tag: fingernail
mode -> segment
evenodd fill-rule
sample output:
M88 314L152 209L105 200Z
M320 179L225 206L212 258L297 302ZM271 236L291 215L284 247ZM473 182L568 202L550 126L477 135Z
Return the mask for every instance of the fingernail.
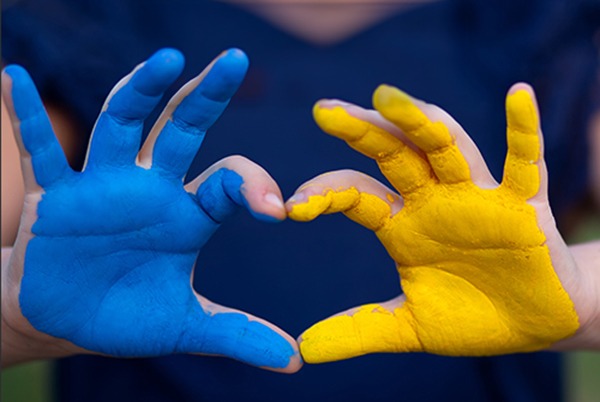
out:
M307 199L306 195L302 192L303 193L297 193L295 194L287 200L288 205L289 204L302 203L306 201Z
M279 196L273 193L267 193L264 197L264 201L268 204L274 206L279 209L283 209L284 207L283 201L281 200Z

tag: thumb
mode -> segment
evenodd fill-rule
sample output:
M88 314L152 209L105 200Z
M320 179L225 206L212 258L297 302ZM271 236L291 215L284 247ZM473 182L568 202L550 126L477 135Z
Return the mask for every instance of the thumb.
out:
M400 296L385 303L379 304L368 304L342 312L315 324L303 333L299 338L300 351L304 360L308 363L321 363L341 360L372 353L394 352L392 353L422 351L422 346L414 329L414 318L408 309L404 305L404 296Z
M177 352L226 356L254 366L284 373L294 373L301 368L302 362L296 341L292 337L276 326L264 320L241 311L214 304L201 296L197 295L203 313L194 312L182 334L178 344Z

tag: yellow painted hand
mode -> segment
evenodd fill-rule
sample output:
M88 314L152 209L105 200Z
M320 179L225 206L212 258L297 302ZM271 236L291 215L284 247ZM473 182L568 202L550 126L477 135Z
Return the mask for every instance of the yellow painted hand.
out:
M539 350L574 334L579 325L577 313L564 284L575 266L566 246L555 227L546 196L546 175L537 110L530 87L520 84L510 91L506 102L508 150L503 180L500 185L494 181L477 149L457 123L440 109L413 99L395 88L381 85L374 94L375 112L335 101L323 101L314 106L315 119L324 131L343 139L353 148L376 160L381 170L400 195L365 175L347 171L335 172L320 176L304 185L288 203L289 215L294 220L309 221L321 214L342 212L351 219L374 231L396 263L404 295L385 303L367 305L344 312L316 324L301 336L300 348L306 362L315 363L338 360L369 353L422 351L446 355L487 355Z

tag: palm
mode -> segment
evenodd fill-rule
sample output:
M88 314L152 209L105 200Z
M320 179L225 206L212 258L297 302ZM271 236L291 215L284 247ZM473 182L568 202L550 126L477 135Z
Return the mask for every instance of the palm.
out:
M524 345L546 343L555 339L546 339L546 328L557 324L553 314L565 303L563 292L552 290L561 288L551 265L547 247L543 245L545 237L538 228L533 207L513 200L501 189L483 190L469 183L453 185L420 196L415 200L406 200L403 210L393 217L390 231L379 231L378 235L390 254L396 261L407 303L406 307L415 318L420 339L426 351L445 354L488 354L491 349L496 353L508 353ZM532 298L530 286L535 283L538 296ZM434 247L426 246L433 241ZM400 243L403 247L393 247Z
M117 356L150 356L178 353L223 354L254 365L282 371L296 371L301 365L291 338L273 325L251 315L214 304L195 293L190 283L196 258L201 248L221 223L242 205L254 213L246 191L279 191L271 178L259 167L240 157L231 157L218 162L184 187L183 179L208 129L223 111L243 78L248 60L240 50L231 50L222 54L199 76L192 80L173 97L140 149L142 124L183 68L182 56L177 52L167 49L157 53L118 84L108 98L96 124L83 171L75 172L68 166L32 82L23 69L9 66L6 98L11 109L16 135L23 145L22 153L27 194L20 232L14 248L10 277L20 283L19 306L23 317L38 331L91 351Z
M189 325L200 325L196 322L186 322L191 307L196 321L205 317L189 285L189 280L196 256L203 244L217 227L183 188L180 181L160 178L154 172L133 166L130 171L110 170L77 174L46 192L38 209L39 217L32 230L37 235L29 242L26 259L30 268L22 283L22 297L28 297L23 313L38 326L54 336L67 339L85 348L115 355L135 356L178 352L176 341ZM37 292L39 277L44 277L45 292ZM62 325L55 326L56 317L61 317ZM127 335L117 338L110 335L116 333ZM93 282L88 279L102 272ZM127 308L123 308L123 300L127 300ZM45 211L55 211L46 216ZM50 277L43 272L53 272Z
M366 305L317 323L302 335L301 351L307 362L319 362L340 359L373 352L425 351L448 355L484 355L540 349L574 333L578 325L573 305L556 274L547 243L552 242L556 256L566 255L566 247L548 218L547 202L526 202L540 192L541 178L538 166L541 162L537 117L531 98L524 90L511 95L507 104L509 149L503 182L499 187L487 173L473 172L482 186L475 184L470 167L447 126L441 122L433 122L405 95L396 90L383 87L374 95L375 104L380 113L403 131L395 137L366 119L354 118L342 107L316 109L316 119L325 131L344 139L354 148L377 160L382 171L403 197L396 195L372 179L361 178L363 188L341 186L327 175L302 188L326 188L325 194L308 196L308 202L295 204L289 216L299 220L310 220L322 213L343 212L350 218L374 231L397 265L404 295L387 303ZM474 162L480 170L486 169L482 160ZM545 228L540 228L539 221L545 221Z
M84 241L91 237L107 237L111 242L104 243L90 240L86 247L92 253L95 249L112 248L116 251L123 248L134 251L138 248L141 253L156 254L183 254L191 252L197 252L217 225L203 212L196 200L196 195L186 192L179 179L163 177L152 169L148 170L137 166L132 166L126 169L99 169L77 173L45 192L40 208L41 212L35 228L38 237L42 237L48 241L55 236L68 241ZM51 215L43 215L44 209L55 212Z

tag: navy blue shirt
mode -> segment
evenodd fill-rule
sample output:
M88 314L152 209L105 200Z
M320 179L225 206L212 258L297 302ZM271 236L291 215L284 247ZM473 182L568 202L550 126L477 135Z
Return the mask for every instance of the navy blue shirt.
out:
M352 167L386 182L373 161L349 149L343 142L321 133L312 120L311 107L317 99L332 96L369 107L372 91L381 83L392 84L419 98L439 105L455 117L475 140L496 178L500 179L506 150L504 96L511 83L529 81L538 92L549 172L552 208L560 215L583 196L587 179L585 127L589 113L598 61L592 38L600 20L598 1L503 1L447 0L419 6L391 17L355 36L332 46L314 46L285 33L239 7L214 1L54 0L22 0L2 12L4 62L18 62L28 68L46 96L68 107L89 130L112 84L161 46L177 47L186 55L187 65L179 85L196 75L216 54L229 47L239 47L248 53L251 63L247 78L222 117L209 132L190 173L190 178L225 155L241 154L261 164L278 181L286 198L301 182L326 171ZM559 401L562 397L559 356L551 353L526 354L487 358L453 358L414 353L369 355L337 363L306 366L294 376L259 370L226 358L187 356L124 360L85 356L65 360L59 364L59 400L64 401L321 401ZM200 253L193 286L211 300L267 318L295 336L317 321L352 306L391 299L401 291L395 266L373 234L340 216L325 216L307 225L288 221L277 224L260 223L243 214L223 226Z

